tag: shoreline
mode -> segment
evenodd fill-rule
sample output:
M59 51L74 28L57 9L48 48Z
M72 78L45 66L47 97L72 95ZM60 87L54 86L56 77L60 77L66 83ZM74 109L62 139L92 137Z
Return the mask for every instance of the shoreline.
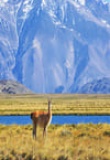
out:
M110 116L110 113L101 113L103 114L99 113L95 114L91 113L92 114L85 114L87 113L83 114L83 113L78 114L80 113L76 114L71 114L73 113L69 114L60 113L58 114L53 114L53 116ZM17 114L0 114L0 116L28 116L31 114L19 114L15 113Z

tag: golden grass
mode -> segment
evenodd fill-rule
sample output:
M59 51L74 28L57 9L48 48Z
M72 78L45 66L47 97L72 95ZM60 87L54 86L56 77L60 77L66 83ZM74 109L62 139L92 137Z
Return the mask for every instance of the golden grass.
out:
M80 114L85 115L89 114L94 115L99 114L97 115L109 114L110 116L110 95L76 95L72 94L68 95L63 94L59 95L39 95L40 94L36 95L0 95L0 115L13 115L17 114L21 115L26 114L31 114L29 113L35 110L47 110L47 99L50 98L52 99L53 109L53 113L56 114L75 114L79 115Z
M40 160L110 160L110 125L106 124L100 124L96 125L90 124L81 124L77 125L62 125L64 126L56 125L50 125L48 129L48 134L45 140L42 136L42 131L40 128L38 131L38 139L35 141L33 141L32 136L32 127L31 125L21 126L13 125L9 126L5 126L1 125L0 128L0 160L33 160L31 159Z

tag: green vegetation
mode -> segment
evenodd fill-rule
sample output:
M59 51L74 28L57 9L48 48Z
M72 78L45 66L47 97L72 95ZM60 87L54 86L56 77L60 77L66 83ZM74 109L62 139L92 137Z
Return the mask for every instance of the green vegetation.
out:
M94 124L80 124L78 125L50 125L48 129L48 133L46 139L43 139L42 134L42 129L38 129L38 138L35 142L32 138L32 126L30 125L24 126L20 126L14 125L8 126L0 125L0 160L33 160L31 159L38 160L109 160L110 158L110 125L104 124L92 125Z
M76 95L72 94L68 95L63 94L61 95L41 95L37 94L39 95L0 95L0 115L21 115L30 114L30 112L37 110L47 110L47 99L50 98L52 99L53 109L53 114L74 114L81 115L79 114L85 115L89 114L94 115L99 114L97 115L102 115L106 114L110 115L110 95Z

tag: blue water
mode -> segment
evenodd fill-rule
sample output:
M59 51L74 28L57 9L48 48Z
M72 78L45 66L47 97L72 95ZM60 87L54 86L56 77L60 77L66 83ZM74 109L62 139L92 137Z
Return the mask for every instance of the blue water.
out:
M106 123L110 124L110 116L79 116L71 115L67 116L63 115L62 116L56 115L58 116L53 116L52 118L52 122L50 123L55 124L72 124L87 123L91 123L95 124L102 123ZM0 124L11 125L11 124L15 124L22 125L31 124L32 122L30 118L30 116L0 116Z

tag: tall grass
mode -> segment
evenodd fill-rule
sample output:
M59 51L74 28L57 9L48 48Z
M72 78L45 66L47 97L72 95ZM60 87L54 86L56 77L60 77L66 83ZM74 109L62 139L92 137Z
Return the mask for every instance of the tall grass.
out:
M40 160L109 160L110 158L110 125L104 124L92 125L94 124L80 124L78 125L62 125L64 126L56 125L50 125L46 139L43 139L42 132L41 128L38 131L38 137L36 141L35 142L32 138L32 125L22 126L13 125L9 126L5 126L1 125L0 128L0 160L33 160L31 159Z

